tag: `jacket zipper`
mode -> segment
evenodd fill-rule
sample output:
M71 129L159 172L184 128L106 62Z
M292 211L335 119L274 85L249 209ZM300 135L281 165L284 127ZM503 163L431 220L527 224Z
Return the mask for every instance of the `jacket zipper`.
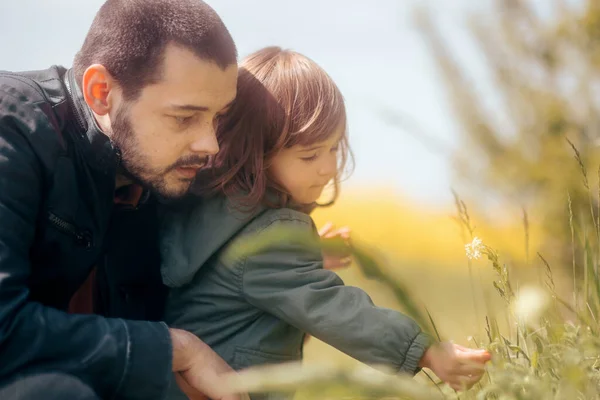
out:
M62 232L72 236L75 240L76 244L85 248L88 249L92 247L92 241L91 234L87 231L83 230L79 230L73 225L50 212L49 215L49 221Z

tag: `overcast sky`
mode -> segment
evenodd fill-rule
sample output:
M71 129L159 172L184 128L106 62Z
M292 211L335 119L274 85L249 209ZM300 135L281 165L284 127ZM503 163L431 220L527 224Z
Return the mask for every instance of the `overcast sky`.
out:
M446 148L457 147L457 131L448 108L441 81L422 41L411 25L411 11L415 4L430 4L460 58L473 65L477 64L477 56L462 27L465 13L484 6L488 1L452 0L378 0L369 2L356 0L305 0L299 1L277 0L207 0L221 16L232 34L242 57L264 46L277 45L303 52L323 66L339 85L347 103L351 141L356 158L355 174L344 184L349 186L370 185L390 186L399 192L420 202L443 205L450 203L451 170L447 152L435 152L413 135L385 121L380 114L382 109L395 110L414 119ZM0 2L0 70L43 69L53 64L70 65L102 0L21 0Z

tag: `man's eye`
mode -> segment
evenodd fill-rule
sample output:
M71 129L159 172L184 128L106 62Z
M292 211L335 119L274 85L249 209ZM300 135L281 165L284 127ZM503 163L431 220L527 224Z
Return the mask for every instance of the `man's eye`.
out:
M174 116L175 121L180 125L184 125L190 122L191 121L193 117L191 116L181 117L183 116Z

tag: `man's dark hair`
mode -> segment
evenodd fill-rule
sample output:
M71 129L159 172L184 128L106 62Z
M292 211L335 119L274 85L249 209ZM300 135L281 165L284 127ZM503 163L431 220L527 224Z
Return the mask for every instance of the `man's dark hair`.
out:
M199 58L214 62L223 69L230 65L237 63L237 51L231 35L216 12L202 0L107 0L97 13L82 47L75 57L73 69L77 82L81 84L85 70L92 64L102 64L123 88L124 96L131 100L136 98L144 87L160 79L164 53L167 44L171 43L179 45L195 53Z

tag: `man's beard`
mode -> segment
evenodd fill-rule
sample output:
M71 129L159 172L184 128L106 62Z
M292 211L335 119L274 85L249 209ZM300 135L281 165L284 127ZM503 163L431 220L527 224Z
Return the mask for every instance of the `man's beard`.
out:
M197 155L192 155L181 158L164 170L159 170L152 167L148 159L140 150L138 138L133 130L126 106L122 106L117 112L115 119L112 124L112 135L111 139L115 147L120 154L120 169L119 173L134 183L138 184L166 200L171 200L183 197L188 191L194 179L189 180L189 185L182 190L183 185L178 188L169 188L166 179L166 175L177 168L193 165L205 165L208 158Z

